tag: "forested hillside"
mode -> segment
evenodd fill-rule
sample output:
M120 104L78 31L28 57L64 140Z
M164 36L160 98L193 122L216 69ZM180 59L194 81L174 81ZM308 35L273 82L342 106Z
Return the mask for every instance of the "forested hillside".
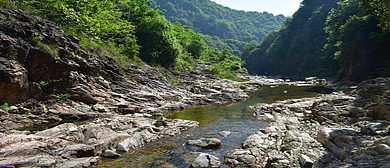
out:
M336 6L337 0L322 1L320 0L305 0L298 11L286 22L282 29L277 32L271 34L263 41L261 45L255 48L245 51L243 58L248 60L247 63L247 67L250 72L260 74L290 76L332 76L337 72L338 64L333 58L326 57L322 49L327 40L328 35L324 30L325 25L329 11Z
M242 67L242 62L240 58L227 52L217 50L209 47L203 39L201 34L195 32L190 28L177 24L172 23L165 18L159 8L152 8L152 3L147 0L105 0L101 1L97 0L67 0L63 1L57 0L43 0L39 1L31 0L19 0L15 1L9 0L0 0L1 8L19 8L27 11L59 24L68 33L80 39L81 46L85 49L94 52L98 54L102 52L112 56L124 65L129 64L126 62L136 62L140 59L145 62L151 65L160 65L168 69L179 71L190 71L196 62L209 62L213 65L209 68L213 73L221 77L228 78L234 78L234 74L238 72L246 72ZM40 44L51 46L53 51L58 50L56 46L51 45L52 42L47 39L43 38L41 34L36 33L29 36Z
M243 50L246 43L251 42L259 42L265 38L267 34L275 30L280 27L286 18L282 15L273 16L273 14L265 12L261 13L240 11L225 7L209 0L152 0L162 9L166 9L165 15L168 20L186 25L192 28L197 32L205 34L204 38L208 44L215 48L232 50L234 54L240 55Z
M388 48L390 40L389 35L389 19L388 14L389 2L381 0L370 0L366 1L352 0L332 0L328 1L314 0L304 0L301 5L300 9L286 22L282 29L269 35L259 46L248 49L244 52L243 59L247 60L247 67L250 72L259 74L276 75L280 75L292 77L316 76L331 77L335 77L338 73L338 80L344 80L345 79L358 82L373 77L389 75L389 63Z

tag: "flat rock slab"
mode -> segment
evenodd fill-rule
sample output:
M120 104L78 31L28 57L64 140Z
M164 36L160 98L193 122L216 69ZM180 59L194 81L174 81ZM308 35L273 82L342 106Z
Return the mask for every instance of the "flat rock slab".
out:
M216 138L201 138L197 140L189 140L187 144L193 146L197 146L202 148L211 149L216 149L220 148L221 144L221 140Z
M231 132L229 131L222 131L218 133L219 135L223 137L227 137L227 136L231 135Z

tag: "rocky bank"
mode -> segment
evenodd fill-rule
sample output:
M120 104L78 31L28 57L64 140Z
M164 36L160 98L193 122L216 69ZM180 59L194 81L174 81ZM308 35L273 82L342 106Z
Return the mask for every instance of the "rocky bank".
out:
M249 81L243 82L235 82L214 77L207 69L207 65L197 65L193 71L186 73L174 72L164 69L130 63L118 67L118 58L113 58L95 50L85 50L80 45L80 40L59 29L55 23L34 16L20 10L0 10L0 103L8 103L1 106L0 115L0 167L87 167L95 163L100 156L109 157L119 157L118 151L126 152L150 142L166 136L173 136L184 130L198 126L197 122L181 120L168 120L163 117L166 112L182 109L190 106L208 104L224 104L242 100L247 98L245 91L257 89L262 86L259 82L260 78L247 77Z
M225 162L233 167L273 167L277 168L284 167L349 167L347 168L357 167L370 168L379 167L383 168L390 167L390 116L390 78L379 78L366 81L355 87L350 87L342 91L316 97L281 101L271 104L261 104L251 107L258 118L269 123L267 127L256 132L249 136L239 149L232 150L225 155Z

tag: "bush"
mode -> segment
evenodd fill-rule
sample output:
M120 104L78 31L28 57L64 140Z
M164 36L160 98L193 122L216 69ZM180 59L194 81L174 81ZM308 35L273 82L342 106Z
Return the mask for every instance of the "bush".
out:
M4 104L0 105L0 109L4 111L5 112L9 112L10 110L10 105L9 107L8 103L4 102L6 103L2 103Z
M135 43L134 30L134 25L122 18L122 12L119 10L114 2L107 0L30 0L22 1L22 6L30 8L34 14L37 14L49 20L51 20L59 24L69 33L78 37L88 38L89 43L93 43L97 44L110 41L114 42L120 47L124 48L124 52L131 57L137 56L138 45ZM94 45L94 47L99 47L99 45Z
M237 56L232 54L228 51L212 51L210 60L214 63L210 68L211 72L216 75L222 78L231 79L236 80L236 74L239 73L244 73L248 71L243 67L244 62Z

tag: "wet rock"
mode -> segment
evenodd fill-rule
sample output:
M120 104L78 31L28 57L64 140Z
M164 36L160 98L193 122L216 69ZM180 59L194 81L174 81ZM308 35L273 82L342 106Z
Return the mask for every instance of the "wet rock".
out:
M306 155L301 154L299 157L299 161L302 167L305 168L310 168L314 165L314 161L310 159L311 158Z
M115 151L116 150L112 150L108 149L110 150L105 150L102 155L103 157L110 158L115 158L113 159L118 158L122 156Z
M389 129L390 123L386 121L382 121L384 122L379 122L371 123L361 128L361 132L364 134L373 135L388 135L388 131Z
M390 147L386 144L381 144L374 146L374 150L380 154L381 155L388 155L386 156L390 155Z
M126 139L118 144L117 149L119 151L127 152L131 149L134 149L143 145L148 142L152 142L152 141L157 139L156 135L152 133L147 130L142 130L141 132L137 132L132 135L131 137Z
M220 167L221 164L219 158L215 156L209 154L203 153L199 153L197 157L195 158L191 164L191 167L196 168L216 168Z
M227 136L231 135L231 132L229 131L222 131L218 133L219 135L223 137L227 137Z
M193 146L197 146L203 148L212 149L216 149L220 148L221 144L221 140L214 138L201 138L197 140L189 140L187 144Z

